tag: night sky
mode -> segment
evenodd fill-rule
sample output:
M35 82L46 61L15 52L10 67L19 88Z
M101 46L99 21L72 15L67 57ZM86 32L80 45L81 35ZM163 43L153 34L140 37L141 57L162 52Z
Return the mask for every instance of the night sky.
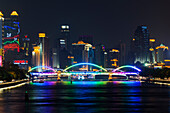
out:
M79 35L93 35L94 37L95 44L99 43L103 43L107 47L115 47L118 43L121 40L129 43L131 38L132 39L134 32L138 25L147 25L150 33L150 37L156 38L158 44L163 43L170 46L170 11L170 0L101 0L43 0L1 0L0 5L0 10L4 13L5 17L8 17L12 11L12 10L16 10L20 16L20 20L21 30L22 34L28 34L30 38L34 41L38 38L38 32L46 32L48 37L52 40L59 38L59 26L62 24L69 24L70 26L71 39L74 41L78 39Z

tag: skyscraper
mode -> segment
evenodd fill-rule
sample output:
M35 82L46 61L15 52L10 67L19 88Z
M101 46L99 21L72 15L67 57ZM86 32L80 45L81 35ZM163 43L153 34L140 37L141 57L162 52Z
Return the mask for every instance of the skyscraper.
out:
M20 43L19 39L20 35L20 27L18 17L19 16L17 12L15 11L13 11L10 15L10 17L8 18L4 18L4 29L3 44L4 51L5 55L4 54L5 58L5 61L8 62L13 62L14 60L19 58L22 59L21 57L23 56L19 53L20 51Z
M61 26L61 34L60 41L63 41L64 44L66 49L70 52L71 51L71 47L70 36L70 26L68 24L64 24L62 25Z
M83 55L83 62L89 63L93 63L94 59L94 52L91 44L87 44L84 46ZM86 65L86 69L92 71L92 66L90 66Z
M150 63L156 63L155 54L156 50L155 52L155 39L154 38L150 38L149 41L149 51Z
M53 68L59 68L59 55L57 49L58 48L52 48L52 63L51 63Z
M166 46L162 44L161 45L156 47L157 53L156 51L157 59L157 63L164 63L164 60L167 59L168 54L167 56L166 54L167 50L168 50L170 49Z
M43 66L49 66L49 62L50 58L49 56L50 56L49 41L48 37L44 34L46 33L39 33L39 37L40 49L40 64Z
M142 63L149 62L149 31L147 27L148 26L145 26L141 25L143 26L138 26L134 34L134 37L132 42L133 48L131 48L133 52L135 58L134 59L134 63L138 62Z
M96 45L95 58L96 56L95 63L97 64L104 67L104 61L105 63L104 57L105 53L104 55L105 50L105 46L101 44L97 44L99 45Z
M127 61L126 56L126 50L127 52L126 48L126 44L125 43L121 41L119 45L119 51L120 49L119 56L120 56L118 60L119 60L119 66L127 64L126 63L126 59Z
M34 45L33 45L32 58L32 64L33 68L35 66L40 66L41 65L40 62L40 46Z
M121 52L117 49L109 49L107 53L108 53L107 56L108 56L107 61L108 59L108 67L115 67L119 66L118 62L119 64L119 52Z
M84 46L89 43L84 43L83 41L79 41L76 43L72 43L73 49L74 61L78 63L84 62L83 61L83 56Z

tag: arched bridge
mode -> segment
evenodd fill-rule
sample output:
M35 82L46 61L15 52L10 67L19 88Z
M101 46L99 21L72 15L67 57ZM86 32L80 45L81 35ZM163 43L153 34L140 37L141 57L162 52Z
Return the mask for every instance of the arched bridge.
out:
M96 64L90 63L78 63L73 65L72 65L66 68L61 72L56 72L56 70L50 67L46 66L37 66L33 68L32 68L27 72L31 72L32 75L38 76L42 76L44 75L49 76L54 75L55 77L55 74L58 78L65 75L67 76L76 75L82 75L80 76L87 75L94 75L92 76L100 75L104 75L115 76L113 75L125 76L130 74L131 75L138 75L141 70L138 68L134 66L129 65L121 66L115 69L111 72L109 72L104 68ZM74 71L66 72L70 69L77 66L81 66L82 65L86 65L93 66L102 70L102 72L90 71ZM31 71L35 70L39 68L44 68L52 71L54 72L45 72L47 73L41 72L33 72ZM137 71L138 72L120 72L119 70L123 69L121 68L131 68Z

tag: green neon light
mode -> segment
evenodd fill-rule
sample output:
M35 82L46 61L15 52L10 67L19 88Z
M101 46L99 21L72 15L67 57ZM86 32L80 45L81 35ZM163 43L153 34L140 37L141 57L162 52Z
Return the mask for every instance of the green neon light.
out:
M121 69L124 68L129 67L127 68L132 68L140 72L141 70L138 68L134 66L129 65L126 65L119 67L112 71L115 72L116 72L116 71Z
M83 65L90 65L96 67L105 71L106 73L107 71L107 70L100 66L92 63L79 63L72 65L64 69L63 72L66 71L71 68L76 66Z
M31 72L31 71L36 69L39 68L46 68L54 71L55 72L57 71L55 70L54 69L47 66L37 66L32 68L27 72Z
M4 42L4 45L8 44L17 43L19 45L20 45L18 41L14 40L15 41L8 41Z

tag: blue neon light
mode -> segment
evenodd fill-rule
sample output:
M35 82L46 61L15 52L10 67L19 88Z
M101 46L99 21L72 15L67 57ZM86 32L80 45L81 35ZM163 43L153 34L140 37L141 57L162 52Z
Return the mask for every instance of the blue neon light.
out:
M8 28L15 30L16 30L16 28L9 26L4 26L4 28L8 30Z

